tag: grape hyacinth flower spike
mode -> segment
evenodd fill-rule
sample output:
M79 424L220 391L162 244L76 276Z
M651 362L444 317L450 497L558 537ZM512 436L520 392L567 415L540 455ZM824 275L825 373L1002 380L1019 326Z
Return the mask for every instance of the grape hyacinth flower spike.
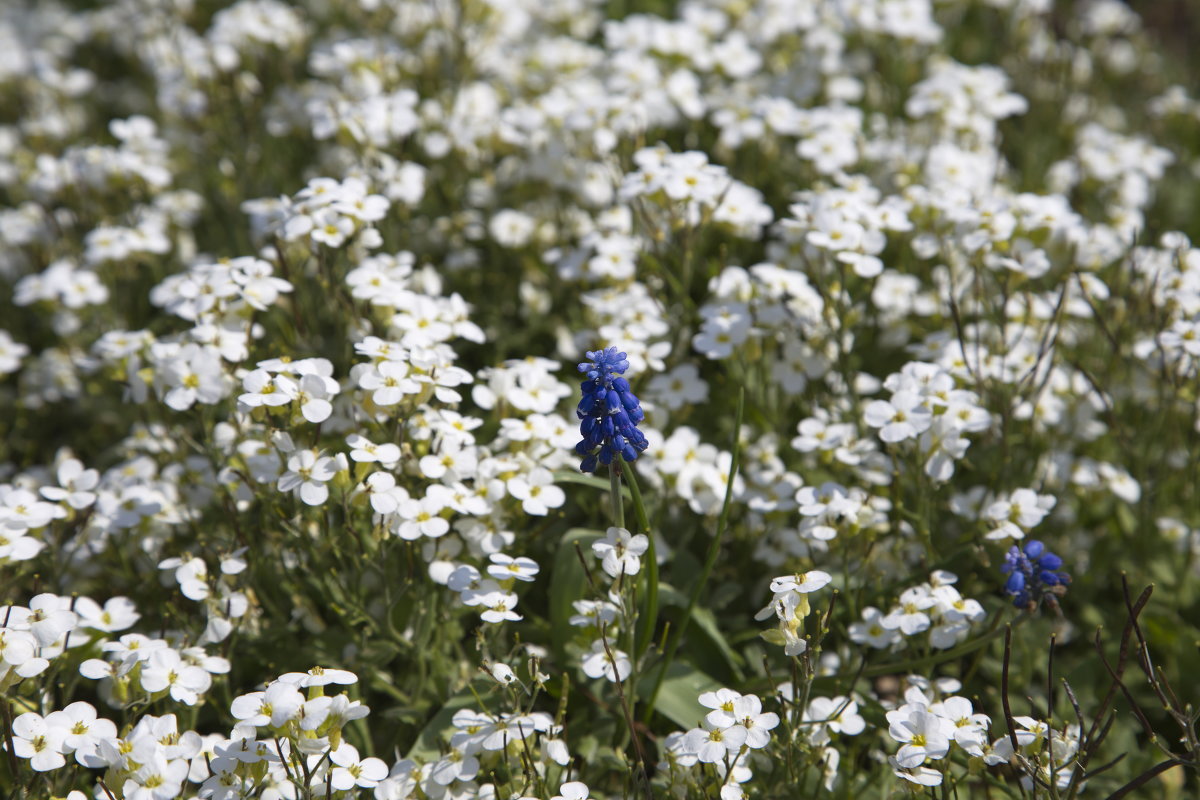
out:
M1011 547L1001 568L1002 572L1009 575L1005 585L1005 592L1013 597L1014 606L1034 609L1047 595L1062 596L1070 579L1067 573L1059 571L1063 563L1059 556L1047 550L1041 541L1031 539L1022 549L1015 545Z
M594 472L598 463L608 465L619 457L628 462L634 461L648 446L646 438L636 426L645 418L638 399L632 392L628 381L622 376L629 367L626 353L618 351L615 346L600 350L586 352L589 361L579 363L578 368L588 378L581 383L582 397L577 409L582 439L574 448L583 459L579 468L584 472Z

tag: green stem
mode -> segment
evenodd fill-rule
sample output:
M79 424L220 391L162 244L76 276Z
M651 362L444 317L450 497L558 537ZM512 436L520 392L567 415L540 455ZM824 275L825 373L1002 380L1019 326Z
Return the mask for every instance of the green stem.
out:
M645 577L646 590L643 608L639 619L640 629L636 642L634 657L635 664L639 661L647 650L653 639L656 627L658 607L659 577L654 534L651 530L637 480L632 468L625 470L625 476L632 498L634 511L640 533L646 535L648 542Z
M26 782L21 779L13 738L13 716L8 697L0 698L0 705L3 709L4 723L5 727L4 732L7 747L9 766L18 793L14 796L20 800L24 800L26 796Z
M614 459L613 463L609 465L610 488L610 496L614 521L614 525L619 528L625 528L623 502L621 491L620 466L620 461Z
M734 482L739 468L741 446L740 437L744 407L744 389L740 387L735 418L735 433L730 467L722 509L718 520L717 531L710 543L701 575L692 588L687 606L678 626L672 632L667 644L665 657L661 663L643 713L643 721L649 723L654 711L656 700L667 672L674 658L683 635L686 631L701 594L716 563L727 528Z

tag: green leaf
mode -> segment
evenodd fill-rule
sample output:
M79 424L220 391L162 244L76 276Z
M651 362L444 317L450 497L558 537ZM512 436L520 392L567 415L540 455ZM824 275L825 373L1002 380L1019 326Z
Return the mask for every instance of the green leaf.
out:
M741 660L728 643L718 628L715 616L709 609L697 606L692 609L691 625L695 625L704 641L702 645L707 651L719 653L733 675L739 681L744 679ZM660 601L663 606L670 606L683 610L689 605L687 596L668 584L659 582Z
M554 563L549 585L550 617L553 644L560 659L564 654L561 649L573 638L574 631L568 620L576 613L572 603L584 597L588 590L586 575L576 552L577 543L586 557L590 557L590 545L604 536L600 531L573 527L563 535L554 557Z
M768 643L779 646L784 646L786 643L786 639L782 631L777 628L771 628L759 632L758 636Z
M696 727L707 712L698 702L699 694L724 688L717 680L684 662L675 661L670 666L660 688L655 705L655 710L685 730ZM638 698L647 699L654 688L654 675L646 675L638 683Z
M555 470L553 474L554 483L572 483L590 487L601 490L607 493L611 490L610 482L607 478L602 478L572 470ZM627 486L622 486L622 496L627 499L631 498L630 492Z

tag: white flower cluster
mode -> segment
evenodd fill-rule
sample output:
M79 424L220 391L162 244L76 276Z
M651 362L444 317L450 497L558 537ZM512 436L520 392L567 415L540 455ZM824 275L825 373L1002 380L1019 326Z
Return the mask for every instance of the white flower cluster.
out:
M995 527L985 535L987 539L1000 540L1008 539L1021 540L1050 513L1056 503L1056 498L1051 495L1043 495L1027 488L1014 490L1008 497L998 498L983 509L982 518Z
M744 797L749 776L818 773L832 792L841 760L893 780L861 735L881 702L898 746L896 779L972 795L984 766L1008 764L1039 790L1067 773L1081 734L1021 716L1013 738L994 739L962 688L919 682L902 697L848 669L869 655L875 677L905 649L952 651L1001 610L1001 549L1035 536L1062 552L1088 606L1125 612L1085 586L1110 531L1150 541L1131 572L1166 554L1200 552L1188 470L1200 359L1200 257L1193 213L1200 103L1178 84L1134 11L1116 0L1059 8L1047 0L687 0L651 13L601 0L357 0L110 0L104 3L0 2L0 570L9 606L0 609L0 687L13 712L6 743L29 790L143 800L376 796L377 800L491 800L522 795L582 800L627 788L634 745L661 745L654 795ZM654 528L635 535L607 516L603 482L576 474L578 360L601 345L625 352L649 445L634 465ZM704 724L663 699L647 714L646 680L706 679ZM745 694L760 657L806 673L771 698ZM709 564L686 635L673 641L675 602ZM763 655L742 631L770 575ZM247 691L301 654L354 669L291 673ZM773 730L787 730L786 769L762 769ZM842 621L840 600L814 611L812 592L835 586L861 619ZM661 568L662 606L652 620L647 582ZM566 547L583 534L587 584ZM518 651L544 667L517 678ZM365 729L366 701L388 725ZM996 665L982 654L976 679L986 681Z
M709 163L708 155L700 151L675 153L661 146L638 150L632 158L638 170L623 176L618 194L625 202L640 197L653 204L646 212L657 214L656 224L665 232L684 225L694 227L702 221L728 226L737 237L756 238L764 227L773 221L774 213L763 201L761 192L729 176L725 168Z
M562 765L567 763L567 752L559 737L562 731L550 715L542 712L503 714L497 715L466 709L454 713L452 722L454 730L449 743L450 751L439 759L417 769L413 775L415 783L430 797L440 796L446 790L440 787L454 787L454 791L465 791L480 772L480 755L501 752L511 747L534 747L540 744L555 763ZM585 785L581 797L588 797Z
M900 197L892 196L881 199L879 192L869 184L862 182L845 187L832 187L819 191L808 191L801 193L799 202L789 207L792 217L783 221L783 227L791 236L803 235L803 254L826 274L834 273L847 266L858 277L869 279L882 275L885 263L879 258L887 244L887 232L903 233L913 230L914 226L908 216L912 205Z
M772 376L788 394L800 394L810 381L822 378L830 367L827 349L821 341L824 301L803 274L769 263L761 263L746 269L735 266L725 267L708 285L714 299L699 308L703 323L692 339L693 348L709 359L726 359L751 339L777 343L778 355L772 364Z
M720 794L721 800L739 800L747 795L741 786L754 776L748 762L751 752L766 748L771 743L771 733L780 723L780 717L774 712L763 712L761 698L724 688L700 694L697 701L709 710L701 726L685 732L677 732L668 736L664 743L667 769L693 767L698 764L713 765L722 779Z
M925 473L935 481L944 482L954 475L956 461L963 459L970 444L963 434L988 430L992 423L990 414L981 406L975 393L957 388L954 376L936 365L922 362L909 362L900 372L889 375L882 386L891 392L890 399L870 401L862 413L866 424L879 430L879 439L890 445L914 439L924 462Z
M987 738L990 719L986 715L975 713L971 702L964 697L950 696L935 702L918 686L913 685L906 690L903 704L887 713L888 733L901 747L890 760L898 776L915 784L926 786L942 785L943 777L942 771L924 765L947 758L952 744L975 756L984 756L989 743Z
M337 249L357 234L364 247L375 247L382 243L380 236L371 224L384 218L391 203L382 195L369 193L367 185L363 180L351 177L339 182L329 178L316 178L273 213L274 217L262 233L268 235L279 234L286 242L307 241L313 246L318 244Z
M804 621L812 609L808 595L829 585L832 580L831 574L818 570L811 570L807 572L773 578L769 588L774 594L771 603L756 615L755 619L761 621L775 616L778 620L778 628L762 634L764 639L774 644L783 645L785 655L789 657L800 655L808 650L809 640L804 635Z
M974 599L963 597L955 587L958 577L952 573L939 570L932 574L929 581L906 589L901 592L896 602L886 614L869 605L862 610L861 621L851 624L849 631L852 641L878 649L892 648L902 644L905 637L911 637L929 631L928 644L935 649L948 649L963 641L969 634L972 624L982 622L987 616L982 605Z
M475 567L465 564L457 567L449 574L446 583L451 590L459 592L461 601L466 605L482 609L480 616L486 622L497 623L505 621L518 621L523 618L514 610L518 602L518 596L511 590L516 582L532 582L540 570L537 563L526 557L513 558L502 553L494 552L489 555L490 564L487 568L488 578L484 578Z
M1021 775L1020 783L1027 792L1034 786L1035 779L1047 783L1053 780L1058 790L1064 789L1071 782L1072 766L1079 749L1080 730L1078 725L1066 725L1062 730L1052 729L1045 723L1028 716L1013 716L1015 727L1011 733L989 741L989 732L993 721L986 715L976 712L970 699L951 694L962 687L957 681L947 678L932 685L917 676L908 676L913 683L905 691L902 704L887 712L888 733L901 747L889 760L897 776L914 784L927 787L941 785L945 779L944 761L959 749L991 766L1026 760L1033 765L1034 773ZM1046 745L1047 737L1053 739L1051 750Z
M106 766L104 759L97 754L101 742L108 743L117 738L116 726L110 720L99 718L95 708L88 703L80 701L43 716L35 712L26 712L15 718L12 723L13 751L18 757L28 759L32 769L38 772L45 772L63 767L66 762L65 755L73 755L79 764L86 767Z
M840 531L851 535L880 521L882 501L857 488L847 488L833 482L827 482L817 487L808 486L800 488L796 493L795 502L802 519L798 531L801 536L827 542L837 537Z
M841 759L841 752L833 745L835 733L838 737L859 735L867 729L866 721L859 713L857 700L852 697L836 696L831 698L818 696L812 698L803 712L802 721L806 727L808 741L819 750L824 772L824 785L827 791L833 791L838 781L838 769ZM790 701L794 700L794 691L791 683L785 683L779 689L780 695Z
M603 677L612 682L625 681L632 672L633 664L628 654L615 646L615 631L621 626L631 626L631 610L627 605L628 592L623 592L631 583L629 579L639 574L642 566L641 560L649 548L649 537L644 534L633 535L625 528L609 527L603 538L592 543L592 550L612 584L608 593L609 601L577 601L574 606L579 613L571 618L571 624L589 629L594 628L599 637L592 642L581 663L584 673L591 678Z
M666 440L658 431L651 429L644 431L650 444L647 450L637 461L638 471L664 490L672 491L687 503L695 514L714 515L719 512L732 466L732 454L702 441L699 431L688 426L678 426ZM739 474L734 476L734 497L742 497L745 491L745 480Z

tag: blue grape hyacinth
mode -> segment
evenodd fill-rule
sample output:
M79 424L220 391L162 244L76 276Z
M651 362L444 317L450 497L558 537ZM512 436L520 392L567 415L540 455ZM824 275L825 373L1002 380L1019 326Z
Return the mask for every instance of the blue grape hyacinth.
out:
M614 347L600 350L586 352L589 361L579 363L578 368L588 379L581 383L582 397L577 409L582 439L575 447L576 452L583 457L580 468L584 472L594 472L598 463L608 465L619 457L628 462L634 461L648 445L646 438L636 426L645 418L638 399L632 392L628 381L622 376L629 367L627 354Z
M1041 541L1031 540L1025 544L1023 549L1015 545L1011 547L1001 568L1002 572L1009 575L1004 591L1013 597L1014 606L1035 608L1047 594L1061 595L1070 581L1068 573L1059 571L1063 563L1060 557L1047 550Z

